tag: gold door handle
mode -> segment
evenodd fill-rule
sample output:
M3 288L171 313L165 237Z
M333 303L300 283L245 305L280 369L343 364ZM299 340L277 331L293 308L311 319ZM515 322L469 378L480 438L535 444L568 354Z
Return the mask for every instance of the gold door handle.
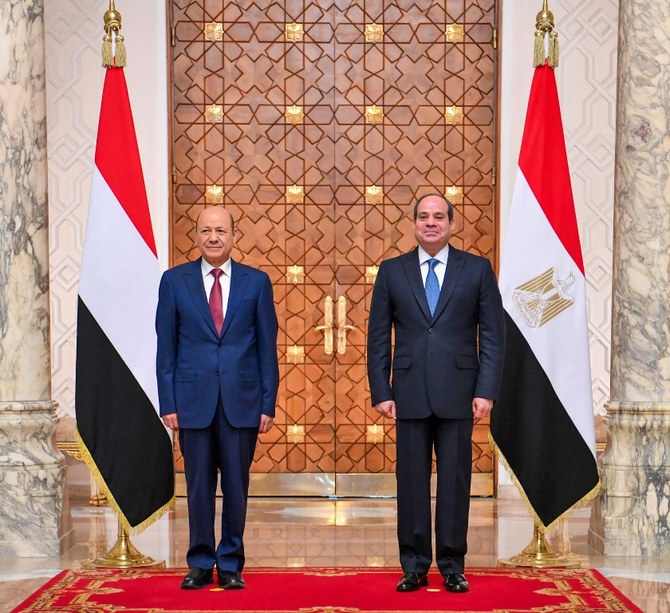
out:
M324 337L324 351L326 355L332 355L334 347L333 318L333 298L327 295L324 300L324 325L316 326L314 330L323 331Z
M355 329L355 326L346 323L347 315L347 301L345 295L340 295L337 302L337 329L338 333L337 340L337 353L343 356L346 352L347 340L347 332Z

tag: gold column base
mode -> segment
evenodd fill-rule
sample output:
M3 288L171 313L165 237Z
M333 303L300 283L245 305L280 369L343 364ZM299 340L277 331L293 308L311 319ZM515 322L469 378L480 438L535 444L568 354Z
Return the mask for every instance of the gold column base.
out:
M97 493L90 497L89 502L89 506L106 506L108 502L107 498L105 494Z
M102 568L166 568L165 561L154 561L151 557L145 556L138 551L130 541L127 532L119 521L119 532L117 541L110 551L102 557L91 560L82 560L81 567L85 569Z
M544 529L535 523L533 538L529 544L523 549L521 553L504 560L499 560L498 565L505 568L512 567L557 568L580 568L582 565L582 558L571 553L563 554L559 554L553 551L545 538Z

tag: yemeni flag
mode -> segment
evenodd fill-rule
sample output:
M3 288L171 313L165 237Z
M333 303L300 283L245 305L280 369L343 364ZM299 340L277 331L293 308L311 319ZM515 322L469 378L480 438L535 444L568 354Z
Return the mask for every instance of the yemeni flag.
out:
M507 328L505 362L501 392L491 416L492 442L536 519L547 529L574 508L588 502L598 492L599 484L595 453L595 435L586 305L585 276L566 152L554 69L546 64L535 68L519 159L519 165L502 256L500 278Z
M160 273L145 187L123 68L107 68L102 97L89 209L79 284L75 401L78 441L83 457L99 486L117 512L124 527L130 532L138 532L154 521L171 506L174 496L174 476L171 440L157 413L158 399L155 371L156 340L154 325Z

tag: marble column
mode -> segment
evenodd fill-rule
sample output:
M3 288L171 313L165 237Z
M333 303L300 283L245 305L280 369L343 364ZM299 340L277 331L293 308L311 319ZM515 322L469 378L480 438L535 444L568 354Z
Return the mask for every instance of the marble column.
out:
M670 86L670 3L666 0L620 0L614 242L611 398L607 408L609 414L607 444L602 459L602 491L593 508L589 540L596 549L608 555L659 556L670 557Z
M47 205L46 114L43 9L42 0L1 0L0 5L0 501L0 557L57 556L69 535L62 520L65 461L55 446L56 406L51 399L50 378Z

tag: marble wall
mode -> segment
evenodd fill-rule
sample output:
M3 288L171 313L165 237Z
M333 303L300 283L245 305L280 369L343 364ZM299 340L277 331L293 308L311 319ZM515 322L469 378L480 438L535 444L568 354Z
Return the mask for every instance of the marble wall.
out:
M55 402L42 402L0 403L0 499L0 558L15 557L46 557L57 556L69 548L73 535L67 511L63 506L65 459L55 446Z
M4 0L0 5L0 498L0 557L57 556L70 535L68 519L62 517L64 458L55 447L56 405L50 398L49 285L47 222L46 109L43 12L41 0Z
M665 0L621 0L620 9L615 201L615 229L613 284L611 402L607 405L610 415L606 450L602 457L602 489L593 511L590 535L591 544L603 553L615 555L670 556L670 139L670 4Z
M3 0L0 4L0 237L0 372L0 401L48 399L50 395L49 296L49 273L47 231L46 105L41 2L30 0Z

